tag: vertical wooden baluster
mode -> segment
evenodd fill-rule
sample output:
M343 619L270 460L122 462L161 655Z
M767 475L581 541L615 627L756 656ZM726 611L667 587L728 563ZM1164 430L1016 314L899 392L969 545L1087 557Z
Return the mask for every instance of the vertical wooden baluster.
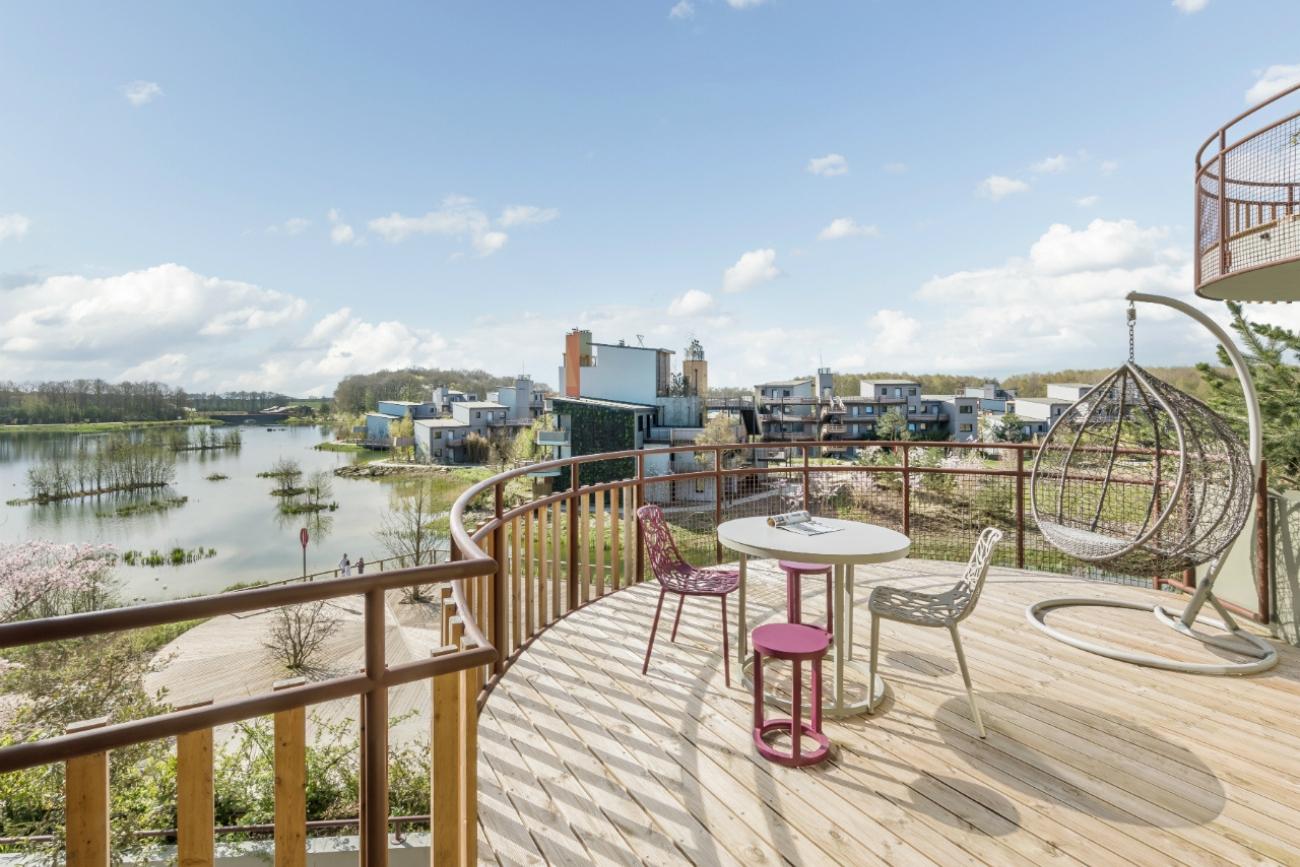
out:
M461 676L458 671L433 677L432 686L431 753L431 843L432 865L455 864L460 852L459 828L460 824L459 794L460 790L460 748ZM454 642L432 651L433 657L453 652L458 648ZM448 634L444 640L459 640Z
M109 831L109 753L102 752L67 760L65 764L66 843L68 864L91 867L108 867L110 860ZM75 723L66 728L67 733L72 734L102 727L108 724L107 716Z
M459 725L461 730L460 735L459 778L460 798L459 831L460 863L468 866L477 864L477 724L478 712L479 674L477 668L467 668L461 672ZM477 646L463 637L460 646L467 651Z
M635 583L635 536L637 521L634 508L634 489L630 486L623 489L622 494L625 519L624 526L624 574L625 584L629 585Z
M589 508L590 494L581 494L578 499L578 513L576 517L579 523L579 605L587 602L590 597L590 533Z
M595 511L594 521L595 551L595 587L594 598L598 598L604 595L605 589L605 500L605 493L601 491L594 494L593 506Z
M519 525L517 519L509 523L509 556L511 583L510 597L511 601L511 627L512 641L511 652L517 649L522 642L522 626L521 609Z
M550 570L548 554L550 512L548 507L543 506L537 510L538 570L539 581L538 588L538 621L540 627L545 628L550 622L550 614L548 610Z
M551 595L551 614L553 619L558 619L561 614L561 596L560 592L561 578L561 503L557 501L552 504L551 533Z
M448 584L440 588L440 628L439 637L441 641L446 642L449 631L449 622L451 617L455 612L455 606L453 600L452 589Z
M306 740L306 714L304 706L275 713L274 721L274 867L306 867L306 781L305 762ZM273 689L280 690L306 684L305 679L300 677L275 682Z
M613 488L609 494L609 518L610 528L609 532L610 546L610 583L612 591L621 587L621 574L619 520L619 499L621 492L621 488Z
M180 867L212 867L215 858L214 825L213 729L207 728L177 736L176 793L177 836L177 861ZM209 705L212 701L208 700L176 708L180 710Z
M536 633L535 614L536 601L535 596L535 574L533 520L532 513L526 512L520 519L523 523L523 540L522 544L523 558L523 598L525 625L525 634L529 639Z

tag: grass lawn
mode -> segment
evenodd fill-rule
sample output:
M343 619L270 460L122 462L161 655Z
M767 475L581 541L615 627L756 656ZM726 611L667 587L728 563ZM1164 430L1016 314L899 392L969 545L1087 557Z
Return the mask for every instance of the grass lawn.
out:
M24 433L47 432L80 433L95 433L138 428L187 426L197 424L219 424L214 420L196 417L191 419L151 421L103 422L81 422L38 424L10 424L0 425L0 433Z

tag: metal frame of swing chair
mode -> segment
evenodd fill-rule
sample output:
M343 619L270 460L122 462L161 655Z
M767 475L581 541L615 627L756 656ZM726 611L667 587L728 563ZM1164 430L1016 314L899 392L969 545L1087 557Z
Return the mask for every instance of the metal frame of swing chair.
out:
M1079 649L1116 660L1165 670L1212 675L1247 675L1269 670L1279 661L1277 649L1259 636L1243 629L1213 594L1213 585L1224 565L1226 551L1209 560L1207 573L1201 580L1181 615L1175 616L1158 603L1079 597L1067 597L1043 600L1028 607L1026 613L1029 623L1052 638ZM1185 636L1218 649L1255 658L1240 662L1203 663L1189 662L1126 650L1090 641L1052 627L1046 621L1047 612L1059 608L1077 606L1107 607L1152 612L1158 622ZM1208 316L1185 302L1163 296L1132 292L1126 297L1129 301L1167 306L1188 315L1210 331L1224 348L1240 381L1248 416L1248 449L1252 472L1252 492L1258 483L1262 453L1262 435L1259 403L1245 360L1228 334ZM1201 616L1201 611L1207 603L1219 614L1222 620ZM1215 629L1227 635L1212 635L1196 630L1198 624Z

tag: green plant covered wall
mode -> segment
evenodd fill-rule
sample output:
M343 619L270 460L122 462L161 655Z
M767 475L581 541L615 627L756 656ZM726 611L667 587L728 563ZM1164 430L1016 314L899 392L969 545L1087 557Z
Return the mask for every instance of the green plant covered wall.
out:
M635 413L630 410L555 399L554 404L556 413L570 416L571 455L584 455L629 450L635 448ZM595 462L582 465L579 475L582 484L593 484L635 477L636 470L634 458ZM567 467L562 469L558 482L558 490L567 490L570 485L570 473Z

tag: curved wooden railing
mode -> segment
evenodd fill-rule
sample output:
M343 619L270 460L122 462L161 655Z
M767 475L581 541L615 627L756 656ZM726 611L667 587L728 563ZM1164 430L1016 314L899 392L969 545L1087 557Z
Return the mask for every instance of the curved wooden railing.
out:
M306 706L350 696L362 696L360 826L363 864L378 867L387 863L389 825L386 756L389 688L422 679L431 680L431 832L434 863L473 864L477 857L477 712L512 665L548 628L591 603L646 579L636 508L650 501L662 505L685 556L700 566L728 558L714 531L723 520L796 508L872 521L909 534L915 557L965 560L978 532L988 524L1003 529L1011 543L999 555L1001 565L1049 571L1077 571L1078 564L1054 552L1026 520L1029 444L835 441L835 447L885 448L891 459L873 466L821 461L825 442L688 445L581 456L511 469L474 485L451 508L452 563L272 587L0 626L0 648L364 594L365 671L312 683L286 682L270 693L185 708L151 718L111 724L97 720L57 738L0 749L0 773L60 761L67 765L67 849L71 864L108 864L107 762L111 749L175 736L178 756L178 861L209 864L213 850L213 727L271 713L276 726L276 864L305 864L307 828L303 799ZM384 593L391 588L442 583L442 641L428 660L387 665L384 644ZM531 475L559 470L558 489L511 496ZM955 453L976 458L959 466L941 464L935 458ZM1187 589L1187 579L1171 576L1155 582ZM764 456L779 452L796 458L774 463ZM486 499L491 505L485 514L472 505Z
M1195 287L1198 294L1215 299L1271 300L1265 297L1253 299L1234 292L1230 285L1235 279L1273 266L1300 263L1300 111L1293 112L1230 141L1236 127L1244 121L1261 117L1270 108L1300 90L1300 85L1283 91L1233 118L1209 137L1195 155ZM1300 299L1300 291L1293 291L1286 300Z

